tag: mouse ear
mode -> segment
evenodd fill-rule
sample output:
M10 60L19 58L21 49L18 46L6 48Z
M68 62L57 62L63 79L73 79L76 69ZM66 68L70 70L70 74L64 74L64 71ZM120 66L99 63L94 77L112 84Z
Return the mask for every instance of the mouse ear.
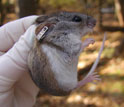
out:
M44 24L39 24L35 31L36 36L37 40L41 42L53 29L55 25L55 23L42 23Z
M42 23L48 19L48 16L46 15L41 15L43 16L39 16L36 20L37 25L38 24Z

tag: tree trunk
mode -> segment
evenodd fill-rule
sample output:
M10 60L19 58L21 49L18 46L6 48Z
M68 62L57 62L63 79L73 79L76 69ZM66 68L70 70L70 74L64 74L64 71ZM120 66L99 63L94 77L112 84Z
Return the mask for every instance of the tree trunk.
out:
M120 26L123 27L124 27L124 0L115 0L115 6L116 12L119 22Z
M2 26L4 21L4 17L5 15L3 13L3 9L2 0L0 0L0 26Z
M99 0L99 11L98 9L99 13L99 15L98 22L100 23L98 23L100 28L101 26L102 28L102 12L101 12L103 0Z
M37 13L37 9L39 0L19 0L17 1L19 8L17 9L18 11L18 15L20 18L23 17L31 15L35 15Z

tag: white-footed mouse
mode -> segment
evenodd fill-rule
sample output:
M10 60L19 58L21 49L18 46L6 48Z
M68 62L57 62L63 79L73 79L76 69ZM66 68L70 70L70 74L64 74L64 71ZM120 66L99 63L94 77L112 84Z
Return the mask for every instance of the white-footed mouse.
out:
M29 55L28 60L28 64L30 71L31 76L36 85L50 94L58 96L62 96L67 95L73 90L76 88L81 86L89 82L93 82L95 80L100 80L99 77L94 71L98 62L100 58L100 56L104 46L105 36L104 38L102 46L98 57L95 62L95 63L90 71L86 77L82 80L78 82L77 75L77 69L78 59L80 54L86 46L87 46L94 43L94 39L91 38L87 39L83 42L81 40L82 37L89 32L91 32L96 24L96 20L90 16L85 15L83 14L72 12L60 12L48 15L40 16L37 18L35 23L37 27L35 31L36 35L36 37L34 40L33 47L30 52Z

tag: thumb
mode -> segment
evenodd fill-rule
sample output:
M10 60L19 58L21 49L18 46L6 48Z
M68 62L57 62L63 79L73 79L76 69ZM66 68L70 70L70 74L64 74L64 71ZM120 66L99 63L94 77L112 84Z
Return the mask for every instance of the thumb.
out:
M28 54L32 46L32 44L35 34L34 32L36 27L35 25L32 25L26 32L25 34L20 37L20 38L9 51L0 57L0 85L5 86L0 91L4 91L9 89L8 88L12 87L13 84L21 77L24 72L28 70L27 65L27 60ZM3 82L7 81L6 84Z

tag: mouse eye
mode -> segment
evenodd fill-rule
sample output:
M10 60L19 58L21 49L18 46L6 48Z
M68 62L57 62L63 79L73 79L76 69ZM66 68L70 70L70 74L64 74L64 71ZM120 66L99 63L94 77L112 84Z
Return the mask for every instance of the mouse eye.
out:
M72 20L74 22L81 22L82 21L81 17L77 16L74 16Z

